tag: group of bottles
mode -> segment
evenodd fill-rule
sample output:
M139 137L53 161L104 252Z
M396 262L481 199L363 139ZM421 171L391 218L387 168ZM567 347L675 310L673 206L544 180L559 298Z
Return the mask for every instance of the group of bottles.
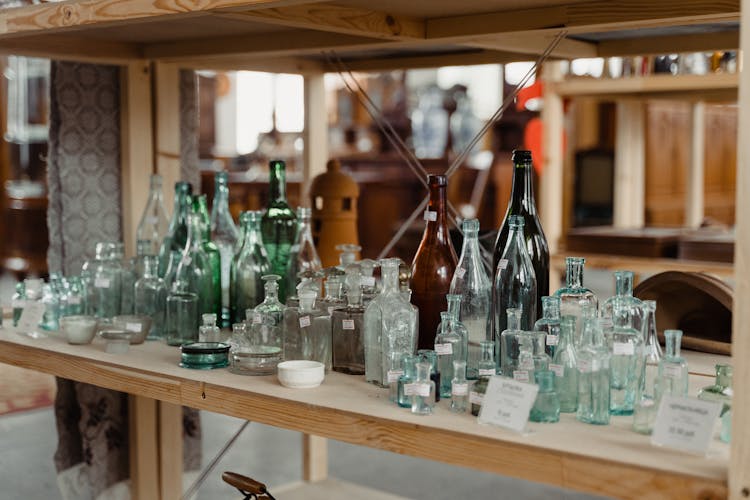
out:
M85 314L85 292L80 276L63 277L60 273L52 272L46 284L43 279L33 278L28 278L23 281L16 283L15 291L12 297L13 319L13 326L17 326L27 302L37 302L43 305L44 313L36 329L26 333L33 337L43 337L45 331L59 330L59 319L64 316Z

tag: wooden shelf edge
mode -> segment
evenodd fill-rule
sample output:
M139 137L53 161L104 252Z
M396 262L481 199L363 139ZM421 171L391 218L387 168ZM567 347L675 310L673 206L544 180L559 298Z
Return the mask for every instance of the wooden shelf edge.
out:
M552 267L565 271L565 257L573 255L586 258L586 267L594 269L616 270L627 269L639 273L653 273L667 271L701 272L718 276L724 278L734 278L734 264L728 263L661 258L653 258L571 252L563 254L553 254L550 259Z
M637 96L656 97L678 96L683 98L690 97L697 99L704 99L719 96L736 100L739 78L738 73L726 74L691 75L654 75L639 77L611 79L601 78L572 78L552 84L553 91L564 97L585 96L596 97L600 96L617 97Z

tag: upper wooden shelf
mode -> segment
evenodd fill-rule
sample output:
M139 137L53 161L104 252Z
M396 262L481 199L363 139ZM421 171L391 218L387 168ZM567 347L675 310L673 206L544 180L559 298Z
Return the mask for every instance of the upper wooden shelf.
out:
M734 49L738 46L740 1L688 0L665 0L657 2L642 0L462 0L380 0L341 0L333 3L316 0L202 0L194 3L175 0L69 0L9 9L0 12L0 52L76 60L121 63L141 59L175 62L187 67L225 69L257 69L303 72L333 69L323 52L334 51L354 70L465 64L494 63L533 59L561 29L568 34L552 55L567 58L682 51Z

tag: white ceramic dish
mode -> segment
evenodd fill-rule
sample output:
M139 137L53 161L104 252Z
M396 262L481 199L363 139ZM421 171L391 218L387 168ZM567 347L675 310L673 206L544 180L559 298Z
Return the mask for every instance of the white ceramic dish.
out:
M277 367L277 373L279 381L283 386L298 389L318 387L323 381L325 376L325 365L319 362L304 360L292 360L279 363Z
M75 315L60 318L60 323L61 329L70 344L90 344L96 334L97 326L97 319L91 316L79 315Z

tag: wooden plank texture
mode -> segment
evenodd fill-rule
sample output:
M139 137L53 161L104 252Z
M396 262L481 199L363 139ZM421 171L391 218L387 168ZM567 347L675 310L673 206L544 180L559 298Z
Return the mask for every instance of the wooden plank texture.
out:
M157 401L146 397L130 395L129 400L129 440L131 493L134 500L148 500L160 498L160 490L157 419Z

